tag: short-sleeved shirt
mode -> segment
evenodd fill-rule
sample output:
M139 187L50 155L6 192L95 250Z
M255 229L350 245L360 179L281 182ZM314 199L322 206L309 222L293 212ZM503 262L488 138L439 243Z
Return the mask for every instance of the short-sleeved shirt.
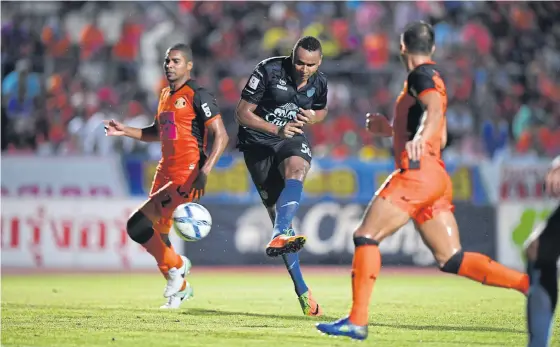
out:
M420 127L426 111L426 106L419 99L421 95L430 91L435 91L441 94L443 103L443 111L445 112L447 105L447 96L445 84L437 66L430 62L416 67L409 74L402 91L398 97L395 108L395 116L393 124L394 134L394 152L397 167L402 168L401 163L401 159L404 155L406 142L412 140ZM444 115L440 125L440 129L434 137L427 140L427 147L426 154L441 159L441 143L446 120Z
M159 129L159 134L161 145L162 157L157 169L172 179L188 175L204 154L206 142L206 126L220 117L220 111L214 96L205 89L197 85L194 80L190 80L173 93L168 86L161 91L156 119Z
M296 83L292 78L292 59L288 56L281 56L267 59L261 62L256 66L242 92L242 99L257 106L254 113L266 121L278 126L282 126L296 119L299 108L305 109L322 110L327 106L327 79L325 75L318 71L309 78L307 85L298 90ZM241 148L246 145L257 144L275 144L282 140L278 136L245 127L240 125L238 135L238 147Z

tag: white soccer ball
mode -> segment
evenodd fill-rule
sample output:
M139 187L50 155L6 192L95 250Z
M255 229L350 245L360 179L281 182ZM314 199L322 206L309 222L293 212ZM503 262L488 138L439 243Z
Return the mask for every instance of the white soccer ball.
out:
M199 241L208 235L211 229L212 223L212 218L210 213L206 208L199 204L190 202L178 206L175 210L172 217L173 219L173 226L175 231L183 240L191 242Z

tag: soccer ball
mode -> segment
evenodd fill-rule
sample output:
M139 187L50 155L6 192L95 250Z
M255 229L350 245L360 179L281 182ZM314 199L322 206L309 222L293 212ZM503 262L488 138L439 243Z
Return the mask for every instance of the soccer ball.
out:
M173 221L173 228L180 238L186 241L193 242L198 241L207 236L211 229L212 223L212 217L208 210L200 204L189 202L178 206L175 210L172 217Z

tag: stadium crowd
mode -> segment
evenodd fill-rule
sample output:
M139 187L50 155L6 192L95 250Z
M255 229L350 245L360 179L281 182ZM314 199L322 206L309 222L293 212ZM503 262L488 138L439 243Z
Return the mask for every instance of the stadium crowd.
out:
M105 138L101 119L116 118L136 127L152 123L160 89L166 84L161 69L165 48L176 42L191 43L195 57L195 76L199 83L212 90L218 99L230 135L237 132L233 112L247 78L257 62L272 55L288 54L295 41L302 35L314 35L321 39L324 50L322 70L329 78L329 114L327 122L308 128L315 157L327 155L337 158L357 156L363 159L384 158L391 156L388 140L373 139L363 130L364 114L372 111L391 114L395 98L402 89L406 74L398 59L400 30L410 21L423 19L433 24L436 32L436 59L446 72L449 100L447 113L450 144L445 156L474 160L515 156L551 156L560 154L560 22L556 20L560 7L559 2L463 2L441 1L393 2L204 2L182 1L178 2L53 2L38 3L9 2L2 5L2 151L65 155L83 153L101 155L114 152L159 156L159 145ZM235 141L231 141L229 150L234 150Z

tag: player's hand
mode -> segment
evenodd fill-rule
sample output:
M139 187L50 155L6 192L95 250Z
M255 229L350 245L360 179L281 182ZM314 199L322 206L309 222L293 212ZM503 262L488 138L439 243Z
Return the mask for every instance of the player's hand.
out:
M303 132L302 128L304 124L304 123L297 121L299 122L289 122L285 125L279 129L278 134L282 139L291 138L298 134L303 134Z
M297 120L306 124L312 124L316 123L316 112L313 110L305 110L301 108L299 108L297 116Z
M410 161L419 161L423 154L425 147L425 143L424 141L421 137L417 137L411 141L408 141L405 146L406 152L407 150L408 157Z
M552 196L555 197L560 197L560 167L555 167L550 170L547 175L546 180L546 192Z
M113 119L110 120L103 120L105 132L106 136L124 136L125 134L125 125Z
M189 193L189 197L190 201L196 202L200 200L204 195L205 191L205 187L207 180L207 174L200 170L196 178L193 182L191 186L191 190Z
M390 137L393 133L393 129L387 118L383 115L379 113L372 114L368 113L366 115L366 129L375 135L386 137Z

